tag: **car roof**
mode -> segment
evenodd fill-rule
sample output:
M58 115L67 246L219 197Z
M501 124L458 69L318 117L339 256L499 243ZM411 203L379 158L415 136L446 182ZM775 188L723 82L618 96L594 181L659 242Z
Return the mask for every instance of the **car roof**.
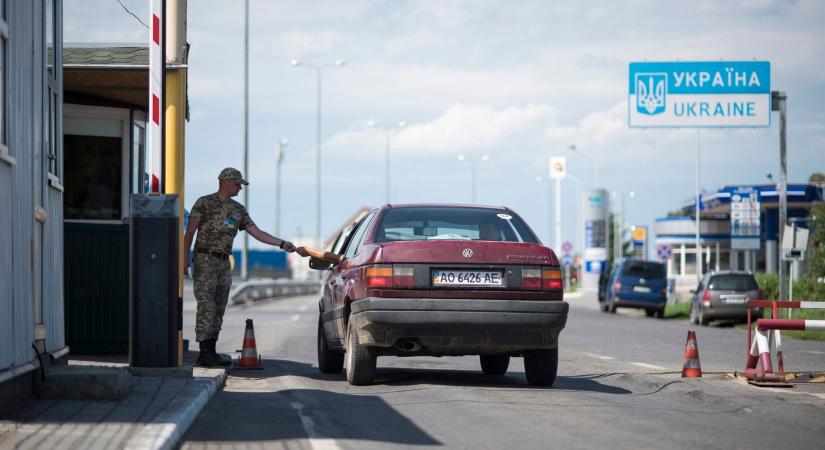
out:
M746 275L753 276L752 272L746 271L741 271L725 270L721 270L719 271L715 271L711 273L711 276L722 275Z
M420 208L424 207L435 208L463 208L486 209L505 211L512 211L508 208L503 206L491 206L485 205L463 204L440 203L409 203L405 204L385 204L379 209L385 210L395 208Z

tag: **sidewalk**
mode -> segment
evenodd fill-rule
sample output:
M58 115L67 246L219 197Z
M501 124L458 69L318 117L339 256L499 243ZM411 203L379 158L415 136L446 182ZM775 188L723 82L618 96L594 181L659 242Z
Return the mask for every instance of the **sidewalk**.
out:
M46 386L61 383L60 378L69 373L75 379L59 387L55 399L37 398L15 410L0 417L0 448L43 449L77 448L90 449L126 448L131 449L172 449L198 414L218 389L222 388L226 378L226 369L192 368L197 352L189 352L185 355L183 368L129 370L125 356L109 357L71 357L67 367L55 367L46 372ZM72 392L72 383L86 390L97 388L95 392ZM78 383L78 375L87 379L98 377L99 381ZM118 398L106 400L101 398Z

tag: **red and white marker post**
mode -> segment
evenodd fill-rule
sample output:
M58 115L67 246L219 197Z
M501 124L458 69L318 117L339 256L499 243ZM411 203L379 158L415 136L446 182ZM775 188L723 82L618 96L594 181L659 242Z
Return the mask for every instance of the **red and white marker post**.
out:
M149 177L149 192L160 193L163 179L163 133L165 97L163 80L164 60L164 40L165 22L164 18L165 0L150 0L150 14L151 22L149 52L149 125L147 129L149 149L147 153L148 161L146 165Z

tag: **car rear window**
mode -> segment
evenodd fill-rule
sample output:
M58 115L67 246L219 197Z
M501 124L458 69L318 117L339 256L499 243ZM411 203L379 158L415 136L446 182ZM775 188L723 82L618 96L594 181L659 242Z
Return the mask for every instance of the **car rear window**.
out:
M624 263L622 271L622 275L633 276L652 279L657 278L665 278L665 266L659 263L639 261L632 261Z
M376 230L373 242L379 243L399 241L432 240L478 240L535 243L536 239L525 223L511 212L493 209L457 207L402 207L386 210Z
M758 284L752 275L720 275L712 277L709 286L710 290L726 290L747 291L759 289Z

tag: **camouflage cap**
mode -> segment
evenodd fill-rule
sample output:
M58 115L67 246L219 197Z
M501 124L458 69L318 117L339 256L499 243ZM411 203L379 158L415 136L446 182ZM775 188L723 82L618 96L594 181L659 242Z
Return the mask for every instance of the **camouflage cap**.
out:
M219 175L218 179L226 179L239 182L244 185L248 185L249 184L243 177L241 172L235 168L227 167L221 171L220 175Z

